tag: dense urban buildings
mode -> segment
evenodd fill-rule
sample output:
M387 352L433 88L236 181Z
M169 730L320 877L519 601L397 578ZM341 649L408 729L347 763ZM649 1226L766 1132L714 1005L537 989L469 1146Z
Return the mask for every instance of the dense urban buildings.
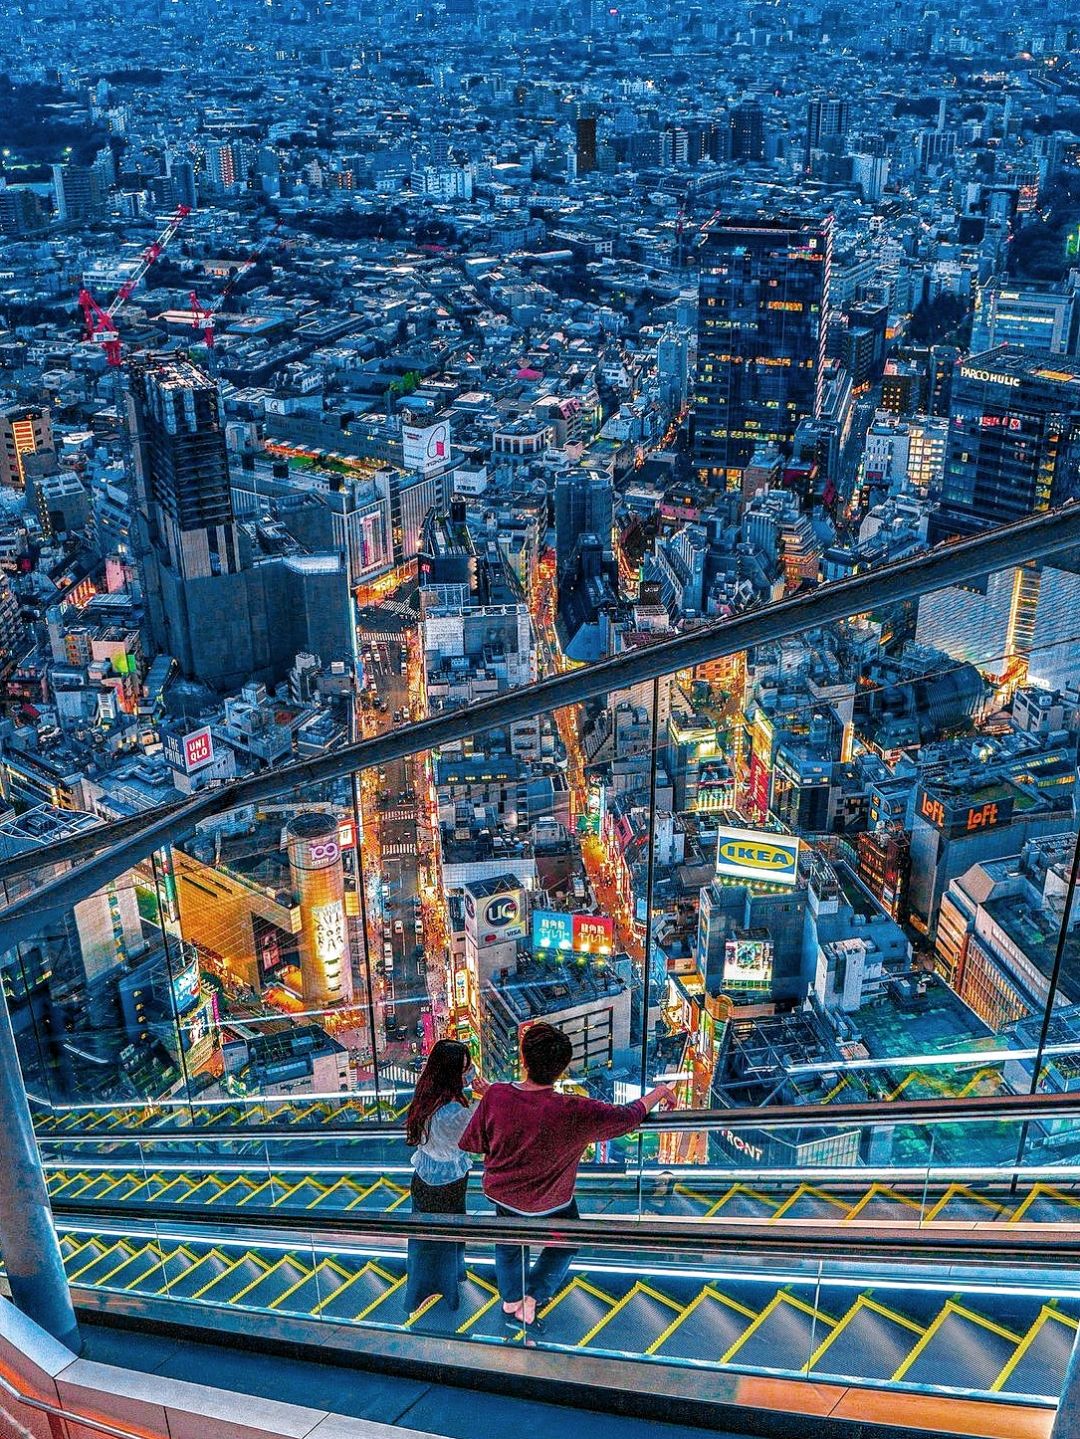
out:
M861 1423L905 1424L896 1394L979 1397L954 1434L985 1428L1045 1435L1080 1323L1080 1300L1066 1263L998 1282L998 1256L1040 1234L1066 1253L1080 1158L1074 1098L1080 1066L1080 548L1062 539L1080 508L1080 25L1066 5L728 4L380 3L15 0L0 25L0 902L0 1074L38 1132L68 1273L82 1297L139 1310L151 1274L196 1313L324 1326L452 1365L476 1341L496 1377L512 1334L485 1243L467 1245L462 1311L441 1328L407 1302L406 1240L361 1227L407 1209L410 1157L399 1127L437 1039L489 1082L521 1079L521 1038L543 1021L568 1039L567 1094L619 1104L666 1084L686 1117L591 1145L583 1211L749 1226L693 1291L666 1291L686 1255L584 1249L540 1318L568 1376L581 1349L769 1375L769 1404L787 1383L841 1384ZM866 1284L827 1247L916 1225L927 1253L944 1225L992 1220L988 1271L883 1260ZM157 1223L159 1202L268 1226L283 1216L296 1232L206 1243ZM764 1269L746 1233L787 1221L828 1229L812 1264L772 1249ZM28 1206L11 1195L8 1115L0 1115L0 1250ZM959 1100L970 1122L893 1121L892 1103ZM97 1232L98 1207L130 1201L153 1232ZM1040 548L991 537L1035 516ZM623 1396L646 1404L663 1385L636 1378ZM873 585L902 560L903 588Z
M1074 549L1008 564L807 628L799 608L820 589L1080 501L1080 27L1067 6L778 6L534 5L520 13L479 0L354 6L102 0L93 16L50 0L21 0L0 30L0 866L6 904L64 877L98 841L206 805L39 932L0 952L0 973L28 1089L49 1104L348 1102L396 1121L436 1038L460 1038L488 1080L518 1078L521 1034L542 1019L569 1036L574 1091L623 1102L663 1078L686 1110L1074 1092L1080 1043L1080 956L1072 863L1080 806L1080 560ZM639 1154L668 1168L820 1162L875 1170L907 1158L904 1134L830 1131L812 1118L791 1134L706 1128L645 1138ZM788 633L681 669L469 726L478 706L791 600ZM1032 1164L1077 1163L1064 1123L1024 1129ZM958 1175L964 1136L944 1136L934 1161ZM791 1203L801 1219L837 1208L809 1190ZM405 735L390 759L348 747Z
M391 6L384 49L352 64L362 14L328 45L316 14L238 7L223 92L154 58L215 19L198 5L124 19L138 84L120 61L70 60L59 15L42 34L21 11L3 44L15 132L2 160L0 330L0 781L8 811L42 843L67 814L107 822L458 708L1076 498L1080 482L1075 231L1066 221L1079 149L1056 65L979 69L982 54L1070 55L1072 32L1049 15L1015 47L1009 21L966 29L830 12L828 43L736 13L716 70L717 23L694 11L688 53L635 9L574 15L572 34L592 37L587 66L529 39L520 75L504 56L511 19L472 5L438 11L430 60ZM164 876L137 873L143 920L125 919L85 973L98 1015L115 1008L117 1045L99 1071L57 1066L58 1087L256 1089L285 1062L239 1042L249 1022L287 1036L303 1014L345 1048L349 1086L370 1084L375 1063L407 1067L448 1026L496 1070L512 1070L517 1028L544 1014L571 1030L586 1082L604 1095L629 1076L640 1044L693 1072L685 1103L737 1093L745 1044L721 1026L703 1049L700 1005L781 1025L808 1004L824 1051L841 1053L850 1014L876 1027L910 984L937 986L963 1034L986 1021L938 922L974 865L1006 863L1074 827L1078 577L1065 554L687 672L555 715L536 716L378 771L215 824L173 848L167 905L154 898ZM207 1033L193 1050L131 1029L128 972L153 976L173 930L195 957ZM745 831L800 840L795 868L780 886L725 869L718 856ZM36 956L17 992L44 1003L47 972L80 974L79 926ZM469 907L516 916L477 932ZM832 45L851 57L841 85Z

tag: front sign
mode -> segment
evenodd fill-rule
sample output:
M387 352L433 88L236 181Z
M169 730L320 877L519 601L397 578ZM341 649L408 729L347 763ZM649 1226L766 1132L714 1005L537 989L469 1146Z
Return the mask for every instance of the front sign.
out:
M614 943L614 922L609 916L576 914L573 916L572 933L573 952L580 954L610 955L613 951Z
M792 886L797 882L800 840L796 837L746 829L722 828L718 831L717 874L731 878Z
M425 427L403 425L402 430L403 463L405 468L427 474L443 467L449 461L451 446L450 427L448 422L441 421Z
M539 910L533 912L532 944L536 952L570 952L573 948L573 917L567 913Z

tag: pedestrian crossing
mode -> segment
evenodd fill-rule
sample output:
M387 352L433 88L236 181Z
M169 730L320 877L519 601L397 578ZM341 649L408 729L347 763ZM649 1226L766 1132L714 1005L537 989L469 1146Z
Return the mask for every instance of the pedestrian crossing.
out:
M415 808L399 808L380 812L380 820L384 823L415 821L417 816Z
M383 857L403 857L410 856L415 857L417 852L415 844L401 843L392 843L379 846Z

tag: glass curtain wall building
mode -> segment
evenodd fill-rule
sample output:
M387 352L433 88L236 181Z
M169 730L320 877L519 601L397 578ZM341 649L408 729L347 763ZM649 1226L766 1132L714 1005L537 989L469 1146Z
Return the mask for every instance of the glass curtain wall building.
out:
M789 448L800 421L819 412L823 387L832 239L831 220L718 218L704 228L698 253L700 262L697 372L691 407L692 454L699 476L722 488L738 482L757 449Z

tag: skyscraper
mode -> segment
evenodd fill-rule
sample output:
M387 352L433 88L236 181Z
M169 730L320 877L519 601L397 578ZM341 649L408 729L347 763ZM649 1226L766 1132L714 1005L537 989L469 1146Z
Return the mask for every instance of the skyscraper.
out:
M205 167L206 182L209 188L218 191L230 188L240 178L236 152L233 145L227 142L213 141L207 145L205 156Z
M30 406L12 406L0 411L0 485L22 490L26 483L26 460L30 455L54 452L54 445L52 436L50 411L46 408Z
M759 102L747 99L734 107L730 113L731 157L735 160L763 161L765 157L764 112Z
M70 165L53 165L52 174L55 200L58 218L63 222L74 224L91 223L105 216L105 192L100 173L95 167Z
M603 559L608 560L613 557L613 488L610 476L574 466L559 474L556 480L554 497L557 573L560 579L571 571L579 540L586 534L595 535L600 541Z
M0 235L19 236L33 234L45 228L46 222L37 194L26 186L9 186L0 192Z
M7 575L0 570L0 677L5 676L22 654L26 643L26 633L20 614L18 602Z
M1080 297L1076 289L1057 284L1008 284L996 277L978 291L971 345L973 353L1006 345L1023 349L1050 351L1056 354L1075 355L1080 346Z
M181 360L156 359L131 366L137 487L150 523L152 538L167 556L168 566L185 580L236 572L239 568L221 403L216 383L191 363Z
M712 221L703 234L700 251L698 361L691 417L692 459L705 480L737 486L740 472L757 448L768 444L789 448L800 421L818 410L823 382L831 252L831 218L820 221L796 218L773 220L724 218Z
M952 386L948 446L939 508L930 516L930 543L1019 519L1080 497L1080 363L1047 353L999 348L970 356L957 370Z
M324 662L352 658L348 572L344 552L262 554L250 532L242 550L233 508L220 399L216 383L188 361L154 356L131 365L130 420L135 461L136 496L135 551L142 579L150 644L155 652L174 655L183 674L216 689L232 689L253 678L275 681L286 673L298 652L316 653Z
M805 167L808 174L812 170L811 155L814 150L833 147L839 148L847 134L850 118L850 102L844 98L810 98L807 115L807 146Z
M582 116L577 119L575 127L576 151L576 173L580 177L595 171L597 167L597 148L596 143L597 125L596 116Z

